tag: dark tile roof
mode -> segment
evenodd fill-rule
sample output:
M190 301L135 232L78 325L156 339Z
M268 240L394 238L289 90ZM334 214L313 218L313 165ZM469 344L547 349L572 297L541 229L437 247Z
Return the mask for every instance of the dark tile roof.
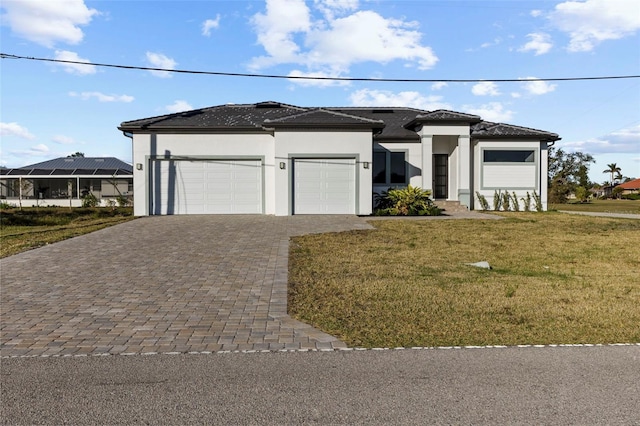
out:
M350 128L354 127L375 128L381 129L385 127L385 123L381 120L375 120L360 116L353 115L321 108L315 108L292 115L273 119L266 119L263 124L267 127L276 126L313 127L332 127L332 128L345 126Z
M70 175L78 176L85 175L120 175L132 175L133 171L133 166L114 157L61 157L58 158L13 169L3 169L0 174L16 176L20 175L43 176Z
M471 126L471 136L478 138L505 137L527 137L544 138L545 140L554 141L560 139L557 134L549 132L526 127L519 126L501 123L496 123L484 121Z
M262 125L265 120L280 118L296 114L307 109L290 105L273 102L263 102L256 104L232 104L215 106L206 108L138 120L123 122L118 129L123 130L166 129L174 128L181 129L221 129L230 128L262 130Z
M421 141L419 135L413 131L405 128L405 125L413 120L418 114L428 112L426 111L412 108L384 107L362 107L358 108L342 107L332 107L327 109L377 120L381 120L385 123L385 127L380 134L375 135L375 140L381 142L389 140L400 140L417 142Z
M265 127L289 126L300 127L327 127L336 126L373 128L378 130L374 137L376 141L419 141L419 135L413 130L418 125L430 122L462 122L471 124L471 136L476 137L540 137L546 140L555 140L559 139L557 134L529 128L499 123L484 122L476 115L444 110L428 111L414 108L394 107L342 107L308 108L269 101L255 104L223 105L138 120L123 122L118 129L125 131L174 130L201 132L207 130L265 131Z
M481 122L481 116L475 115L440 109L441 110L437 110L418 115L415 120L424 121L461 121L471 123Z

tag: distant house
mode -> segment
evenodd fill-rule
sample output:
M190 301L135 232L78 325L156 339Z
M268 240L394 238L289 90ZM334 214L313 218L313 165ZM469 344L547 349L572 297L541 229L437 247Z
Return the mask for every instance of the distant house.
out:
M432 191L433 198L458 204L464 209L474 209L476 194L480 194L491 203L496 192L508 190L519 198L537 191L546 210L548 149L560 137L555 133L502 123L489 122L476 115L444 110L430 111L411 108L351 107L309 108L268 101L255 104L223 105L179 113L124 122L118 128L132 139L135 190L134 211L135 216L175 214L269 214L280 216L299 214L371 214L376 194L393 187L417 186Z
M0 198L10 203L19 199L22 185L22 206L47 205L72 206L80 206L84 195L91 193L103 203L110 199L115 199L121 195L131 198L133 194L133 173L132 166L114 157L63 157L18 168L7 168L0 170Z
M616 188L622 188L622 194L639 194L640 192L640 178L639 178L617 185Z

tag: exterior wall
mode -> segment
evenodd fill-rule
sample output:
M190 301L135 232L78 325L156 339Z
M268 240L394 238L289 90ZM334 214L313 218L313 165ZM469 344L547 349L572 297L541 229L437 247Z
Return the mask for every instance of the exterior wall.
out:
M274 137L266 133L255 133L251 134L133 134L134 194L134 216L149 216L151 163L154 158L166 158L170 157L177 160L182 158L217 159L261 159L263 164L264 202L264 213L269 214L275 214L275 174L276 164L274 150Z
M526 197L527 191L532 197L534 190L540 197L545 211L547 207L547 143L536 141L498 140L477 140L473 142L474 170L474 198L478 198L476 193L483 195L492 209L496 191L515 193L519 201L520 208L523 209L524 205L520 198ZM534 150L534 161L530 163L485 163L483 151L487 149L512 150ZM477 199L474 204L474 209L480 209Z
M356 158L356 215L370 215L372 211L372 134L370 130L358 131L330 131L315 129L305 129L303 130L276 130L275 135L275 162L278 166L275 170L274 190L275 196L275 215L284 216L292 214L293 208L292 196L293 192L291 185L292 181L292 168L293 160L297 158ZM279 163L284 162L285 169L280 169ZM367 163L369 168L364 168Z
M388 142L382 143L375 143L372 151L381 150L387 150L393 152L405 152L407 165L408 184L417 187L423 188L422 159L422 148L420 143L408 143L404 142L400 143ZM394 186L402 186L404 185L384 184L373 184L373 192L379 194L383 191L385 191Z

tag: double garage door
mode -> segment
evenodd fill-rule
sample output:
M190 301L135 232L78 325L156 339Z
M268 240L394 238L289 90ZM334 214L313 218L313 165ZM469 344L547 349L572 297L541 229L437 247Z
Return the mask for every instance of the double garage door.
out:
M156 215L179 214L263 214L263 201L262 164L260 160L156 160L151 163L152 180L152 189L151 212Z
M261 160L242 160L156 160L151 163L151 213L157 215L178 214L264 214L264 186ZM293 214L355 214L356 198L355 180L356 164L354 159L324 159L297 159L293 160L292 185L293 195Z

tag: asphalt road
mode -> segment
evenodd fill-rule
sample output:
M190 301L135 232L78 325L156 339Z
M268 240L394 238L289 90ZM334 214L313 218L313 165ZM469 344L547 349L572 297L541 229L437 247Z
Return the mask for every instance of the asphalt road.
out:
M640 424L640 345L630 346L448 349L423 349L316 352L222 353L190 355L149 355L66 358L14 358L1 360L1 412L3 424L379 424Z

